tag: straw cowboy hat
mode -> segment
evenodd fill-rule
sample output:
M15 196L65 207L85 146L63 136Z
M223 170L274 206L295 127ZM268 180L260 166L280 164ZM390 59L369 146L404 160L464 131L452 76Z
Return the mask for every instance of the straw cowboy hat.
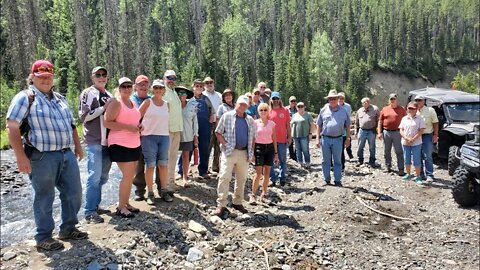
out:
M338 95L337 90L333 89L329 91L329 94L324 98L326 99L334 97L339 97L339 93Z

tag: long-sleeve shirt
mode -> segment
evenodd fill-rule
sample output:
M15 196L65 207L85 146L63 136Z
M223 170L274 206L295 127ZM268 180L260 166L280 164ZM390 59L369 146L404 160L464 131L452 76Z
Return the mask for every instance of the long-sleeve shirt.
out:
M190 99L182 110L183 118L183 130L181 136L181 142L190 142L194 140L194 136L198 136L198 125L197 114L195 106L195 102L194 99Z
M183 122L181 102L175 90L171 89L167 86L166 85L166 90L165 94L163 98L166 101L170 104L169 125L169 132L179 132L183 131Z
M79 117L83 124L84 141L87 145L96 144L107 145L106 134L106 129L103 124L104 119L103 115L105 111L103 107L107 100L113 97L112 94L107 91L102 92L93 86L91 86L83 90L80 96L79 103Z

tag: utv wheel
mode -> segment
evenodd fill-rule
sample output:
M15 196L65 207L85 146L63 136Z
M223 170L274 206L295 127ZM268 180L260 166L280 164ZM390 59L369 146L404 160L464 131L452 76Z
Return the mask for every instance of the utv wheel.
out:
M466 207L471 207L476 205L479 199L475 191L475 174L468 172L463 166L459 166L455 172L453 178L454 182L452 190L453 199L460 205Z
M448 162L447 166L449 175L452 176L454 175L455 171L460 165L460 160L456 157L456 153L458 149L458 147L456 146L451 146L449 149Z

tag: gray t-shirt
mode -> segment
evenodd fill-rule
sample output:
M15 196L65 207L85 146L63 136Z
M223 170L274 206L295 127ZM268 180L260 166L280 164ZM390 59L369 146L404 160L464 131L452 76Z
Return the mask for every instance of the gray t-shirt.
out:
M341 136L344 132L346 130L350 127L351 121L349 116L347 112L343 107L339 106L336 107L336 110L332 110L328 105L322 108L317 119L317 123L321 128L321 135L330 136L334 137Z

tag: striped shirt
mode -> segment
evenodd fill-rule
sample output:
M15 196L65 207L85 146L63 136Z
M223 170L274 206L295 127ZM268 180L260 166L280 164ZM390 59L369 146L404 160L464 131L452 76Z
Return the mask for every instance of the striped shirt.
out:
M13 99L8 110L6 119L21 123L28 113L27 119L30 129L28 136L29 141L35 148L41 152L48 151L55 151L73 146L73 128L75 125L72 113L65 98L61 95L55 92L51 100L49 100L48 95L40 91L33 86L30 86L35 94L35 98L31 106L29 114L27 111L29 104L27 93L23 91L17 94Z
M219 121L218 125L215 132L221 134L224 138L226 142L226 148L221 147L222 151L225 151L226 157L232 154L235 148L236 142L236 136L235 132L236 118L237 113L236 110L232 110L223 114ZM248 134L244 134L248 137L248 156L250 160L253 156L253 141L255 137L256 130L253 118L245 113L246 120L248 127Z

